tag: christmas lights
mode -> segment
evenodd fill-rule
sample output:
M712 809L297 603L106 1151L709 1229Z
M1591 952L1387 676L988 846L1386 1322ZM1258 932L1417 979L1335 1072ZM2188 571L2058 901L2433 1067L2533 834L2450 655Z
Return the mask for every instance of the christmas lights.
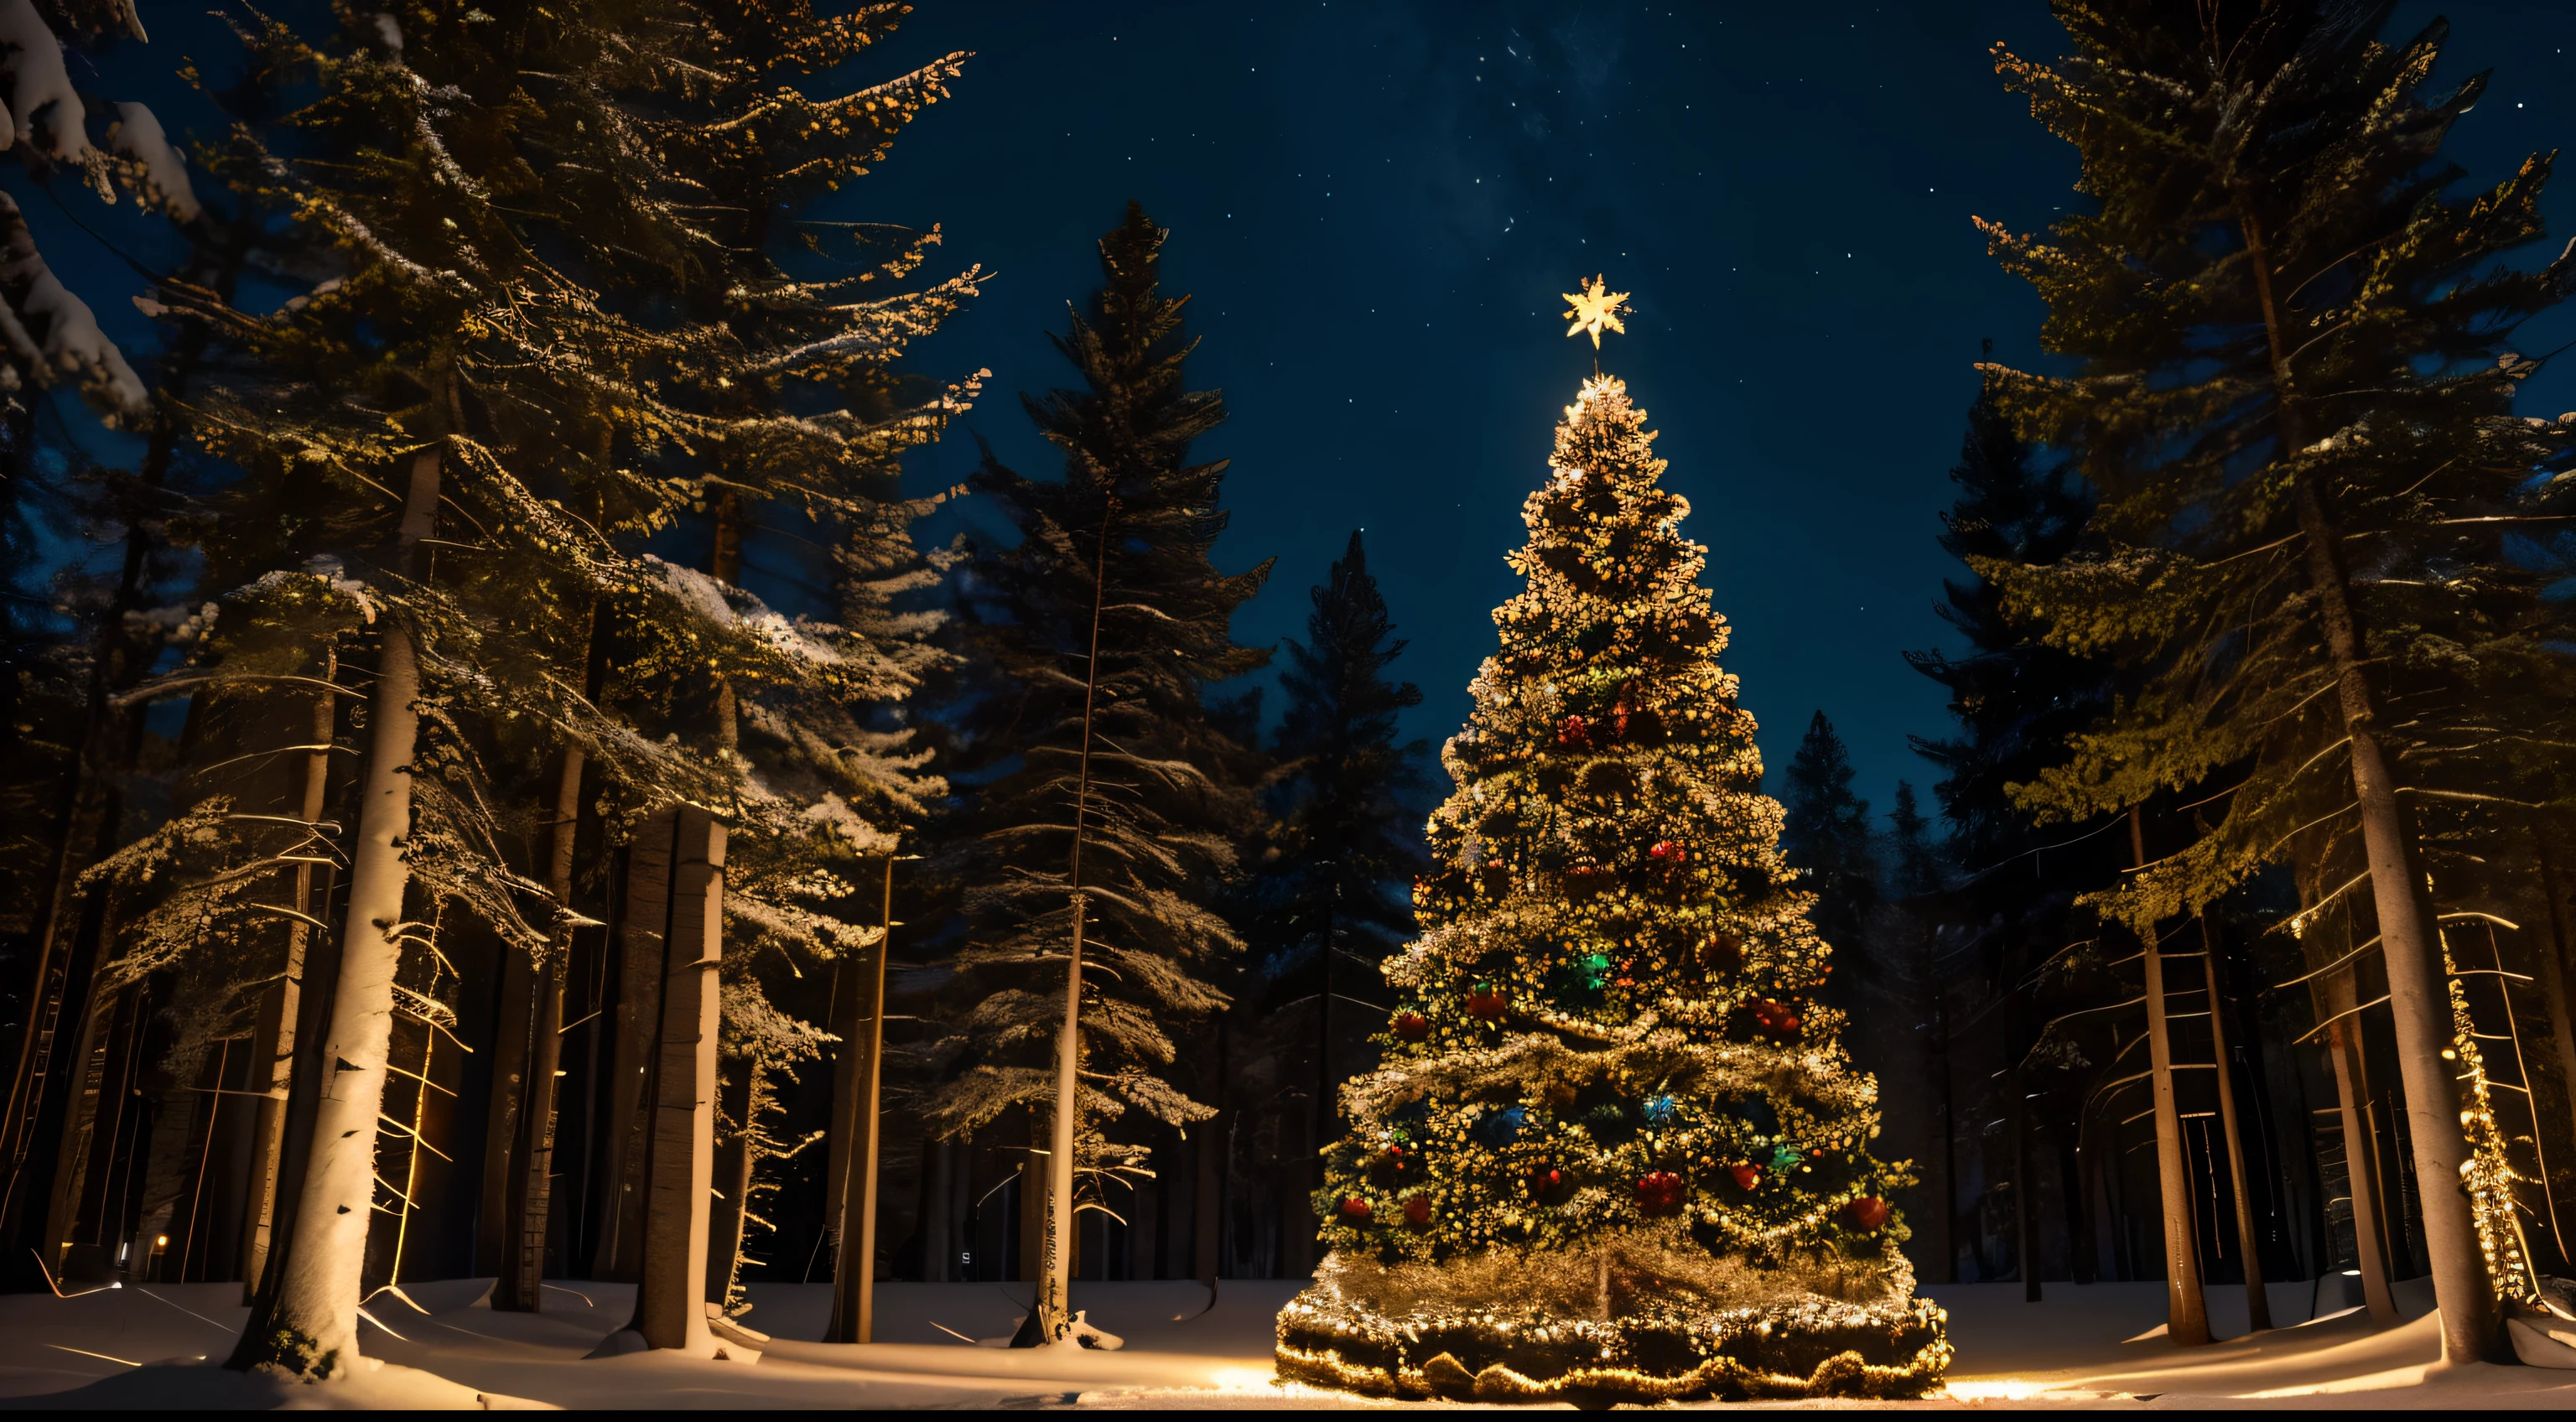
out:
M1328 1148L1316 1205L1332 1257L1278 1323L1282 1376L1384 1394L1504 1400L1918 1395L1939 1385L1949 1354L1939 1309L1914 1297L1891 1193L1913 1181L1908 1166L1868 1155L1879 1124L1874 1080L1850 1068L1838 1012L1816 1001L1830 951L1807 921L1814 900L1779 854L1780 807L1762 794L1753 724L1719 658L1727 633L1699 582L1706 551L1677 532L1688 503L1660 487L1652 435L1618 379L1589 379L1557 431L1552 478L1523 505L1530 540L1511 560L1528 587L1495 613L1501 644L1471 684L1476 710L1442 755L1458 788L1428 824L1432 866L1414 887L1421 935L1385 967L1400 1000L1380 1038L1385 1064L1342 1089L1352 1133Z

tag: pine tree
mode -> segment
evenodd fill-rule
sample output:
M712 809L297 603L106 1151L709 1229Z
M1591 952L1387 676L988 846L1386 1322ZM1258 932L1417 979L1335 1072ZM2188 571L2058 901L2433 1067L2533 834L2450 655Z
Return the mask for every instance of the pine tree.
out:
M182 337L152 360L131 360L103 332L92 306L50 267L16 202L0 197L0 589L0 865L0 899L23 908L26 936L0 935L18 1034L0 1143L0 1274L40 1288L48 1175L61 1184L56 1143L79 1116L71 1047L80 1034L102 935L82 875L119 844L141 727L115 700L144 677L198 607L161 606L183 581L163 537L176 446L171 412L146 395L184 390L203 347ZM0 41L8 46L15 161L35 180L78 176L102 200L127 193L155 222L104 225L108 242L129 241L199 280L226 281L256 236L207 224L185 166L149 107L129 101L95 112L69 77L95 52L125 41L148 41L139 14L116 0L80 0L43 7L19 0L0 6ZM76 398L101 422L143 436L133 468L116 468L90 455Z
M1349 1009L1356 984L1370 981L1412 923L1411 907L1390 890L1409 881L1420 867L1414 798L1424 787L1425 742L1397 743L1398 713L1422 702L1418 686L1389 680L1387 670L1404 649L1367 561L1361 532L1353 531L1345 554L1312 591L1306 643L1288 642L1289 665L1280 678L1288 702L1273 742L1279 819L1274 858L1266 859L1253 892L1259 909L1252 932L1255 948L1273 959L1268 971L1315 1004L1310 1140L1317 1148L1340 1133L1332 1108L1357 1016Z
M1921 813L1913 783L1899 779L1893 795L1894 808L1889 814L1889 892L1898 899L1911 898L1937 889L1939 873L1938 853L1930 838L1930 821Z
M1431 819L1432 870L1415 890L1422 935L1385 970L1402 1003L1382 1037L1387 1063L1343 1089L1352 1130L1331 1149L1320 1208L1333 1254L1279 1323L1283 1375L1385 1393L1607 1399L1841 1393L1912 1396L1938 1383L1949 1349L1898 1248L1906 1232L1885 1197L1910 1179L1907 1165L1874 1160L1876 1083L1850 1070L1839 1041L1843 1014L1814 1000L1831 969L1809 917L1817 902L1778 850L1781 809L1759 791L1761 764L1733 677L1718 665L1725 629L1698 583L1705 551L1678 532L1689 505L1658 485L1665 466L1622 382L1591 378L1558 427L1549 480L1523 506L1530 541L1510 560L1528 587L1495 613L1503 644L1472 683L1477 709L1443 754L1457 788Z
M1792 760L1781 800L1783 819L1779 845L1783 856L1809 876L1818 901L1810 919L1826 940L1856 950L1861 946L1865 921L1878 899L1879 866L1874 852L1869 803L1852 790L1854 774L1846 748L1822 710L1816 712Z
M2013 427L1989 378L1970 408L1959 461L1949 473L1959 495L1943 516L1942 549L1971 568L1968 580L1946 579L1938 614L1965 639L1964 655L1934 650L1907 652L1908 663L1946 689L1960 735L1944 740L1914 739L1913 749L1946 772L1935 788L1961 867L1977 884L2036 844L2030 814L2012 800L2008 789L2065 760L2067 739L2090 723L2108 701L2106 673L2042 640L2040 628L2006 613L2004 584L1974 571L1978 560L2024 566L2052 566L2082 547L2091 502L2061 467L2042 472L2033 467L2034 450ZM2029 902L2027 870L2072 865L2069 857L2037 866L2014 864L2003 895L2019 904ZM2080 888L2100 886L2088 863Z
M955 56L863 93L816 101L754 81L775 67L834 62L890 23L818 21L794 5L739 16L721 33L681 6L644 25L617 6L350 14L323 40L264 19L241 30L257 64L306 96L282 120L248 114L217 166L257 211L287 214L317 260L344 270L263 319L230 311L218 294L173 281L162 299L228 342L238 372L189 408L197 443L244 471L191 532L230 615L171 689L226 691L300 679L372 645L365 765L334 985L296 1059L314 1123L294 1199L281 1187L279 1241L235 1363L324 1376L355 1359L357 1279L377 1189L372 1167L389 1051L404 1032L452 1030L458 982L434 943L443 916L467 916L499 934L535 989L525 1045L552 1047L568 934L572 815L592 805L618 836L675 799L720 806L778 856L742 855L750 889L734 906L764 937L832 950L875 937L814 907L847 896L813 861L877 850L883 832L861 817L908 803L918 756L852 723L861 706L908 686L917 635L885 602L922 572L891 561L917 505L886 499L898 451L935 435L961 391L906 392L885 365L972 289L968 279L854 303L861 284L910 272L926 239L846 279L800 281L745 257L700 214L711 170L768 172L763 204L808 197L861 170L957 70ZM177 883L135 930L134 971L192 954L256 963L254 873L327 826L208 805L114 866L130 884ZM749 499L792 500L840 534L851 626L795 620L636 547L689 515L711 487ZM553 1072L524 1054L510 1208L520 1280L542 1253ZM689 688L724 687L732 710L715 725ZM739 991L736 1040L772 1018ZM281 127L297 133L285 157L263 145Z
M1930 1060L1943 1158L1952 1156L1951 1061L1993 1051L2008 1069L2001 1112L2018 1123L2034 1112L2054 1122L2082 1117L2101 1082L2069 1070L2024 1075L2040 1024L2073 987L2078 997L2108 975L2091 971L2117 954L2078 955L2047 975L2034 971L2098 927L2073 907L2078 895L2109 887L2126 864L2125 837L2051 829L2044 837L2010 791L2070 757L2066 743L2110 703L2108 671L2046 643L2041 626L2008 613L2003 582L1977 572L1981 560L2024 566L2050 566L2084 548L2090 500L2064 467L2036 468L2036 450L2014 429L1988 377L1969 408L1959 459L1949 472L1958 496L1943 515L1942 549L1969 567L1967 579L1945 578L1938 612L1965 640L1961 651L1908 651L1907 662L1946 689L1957 733L1945 739L1912 738L1913 749L1944 772L1935 785L1956 873L1926 912L1947 922L1949 937L1927 933L1902 978L1932 1033ZM2052 1055L2051 1063L2117 1058L2118 1043L2094 1041L2115 1019L2093 1012L2057 1033L2092 1050ZM2027 1132L2015 1131L2011 1166L1981 1173L2012 1182L2015 1226L2026 1225ZM1941 1279L1957 1258L1951 1228L1964 1204L1952 1198L1953 1171L1942 1171Z
M1212 908L1236 872L1237 847L1255 819L1253 752L1220 729L1204 697L1208 686L1257 670L1267 655L1233 643L1229 619L1266 579L1269 563L1232 576L1215 569L1209 551L1229 519L1218 503L1226 462L1190 463L1190 446L1225 418L1220 395L1184 387L1183 299L1158 291L1158 259L1166 235L1132 202L1123 223L1100 241L1104 285L1056 343L1085 385L1023 401L1042 434L1065 453L1062 482L1030 480L990 457L975 483L1020 533L1016 547L981 549L969 573L974 652L986 671L958 715L961 745L951 776L986 780L954 823L950 872L967 882L954 1041L965 1070L932 1104L932 1121L949 1135L965 1132L1018 1108L1051 1131L1041 1297L1029 1336L1060 1337L1074 1209L1110 1205L1109 1188L1144 1169L1145 1148L1110 1133L1128 1109L1176 1126L1210 1114L1170 1081L1175 1033L1225 1005L1206 978L1243 947L1235 929ZM1067 994L1079 982L1078 1027ZM1078 1105L1058 1108L1078 1080Z
M2520 321L2562 299L2568 266L2514 271L2494 259L2537 238L2545 156L2488 191L2453 196L2460 173L2433 156L2485 86L2480 75L2443 94L2426 88L2448 31L2439 21L2403 45L2377 39L2392 5L2228 4L2191 11L2135 0L2054 7L2078 51L2054 69L1997 50L2000 72L2080 154L2090 210L2059 220L2044 240L1985 226L1996 255L2050 303L2043 343L2077 371L2062 380L1993 369L2000 403L2026 436L2077 451L2103 549L2038 571L1980 562L2064 650L2114 660L2137 688L2023 798L2052 817L2079 822L2241 767L2214 807L2212 833L2137 878L2115 907L2139 930L2207 902L2275 856L2341 860L2365 879L2389 983L2424 1220L2449 1357L2501 1357L2498 1297L2529 1289L2489 1119L2460 1099L2441 1053L2460 1044L2442 944L2423 885L2447 871L2422 806L2443 796L2481 804L2491 792L2442 785L2443 758L2428 754L2480 699L2481 684L2541 674L2527 614L2542 580L2498 557L2496 539L2517 520L2553 513L2564 492L2530 474L2564 460L2566 431L2510 415L2516 385L2539 366L2506 345Z

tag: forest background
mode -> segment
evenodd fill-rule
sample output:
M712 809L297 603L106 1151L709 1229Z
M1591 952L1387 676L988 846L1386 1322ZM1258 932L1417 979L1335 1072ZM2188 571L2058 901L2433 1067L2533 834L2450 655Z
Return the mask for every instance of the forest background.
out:
M1057 459L1008 398L1068 379L1040 336L1099 283L1096 241L1132 194L1169 229L1164 291L1192 293L1190 388L1226 390L1230 418L1199 454L1236 460L1222 500L1234 518L1207 554L1228 575L1278 560L1230 629L1245 648L1308 638L1306 594L1365 527L1370 566L1410 647L1390 675L1424 689L1395 741L1445 736L1510 577L1499 562L1543 426L1583 361L1554 334L1554 293L1592 269L1637 292L1630 339L1608 358L1660 417L1675 487L1697 502L1718 605L1808 867L1827 870L1818 826L1854 825L1838 943L1887 964L1874 986L1918 1034L1936 1030L1902 959L1940 912L1902 913L1963 866L1929 867L1941 829L1889 820L1907 778L1928 821L1939 811L1907 736L1946 736L1942 692L1897 654L1950 643L1926 607L1961 567L1937 540L1982 339L2001 363L2048 372L2027 287L1996 269L1968 213L2029 231L2058 214L2073 160L1994 79L1988 43L2051 56L2063 42L2039 6L1893 6L1849 16L1530 9L1499 23L1407 8L1312 5L1214 19L1193 6L1140 7L1105 29L1056 9L929 8L859 63L874 80L963 48L977 52L957 97L908 129L878 173L812 208L815 218L944 225L937 270L991 269L978 298L910 348L907 368L950 378L987 366L990 395L937 442L904 455L905 489L922 496L972 481L986 454L1045 479ZM1945 1073L1949 1099L1893 1097L1925 1151L1946 1151L1921 1262L1929 1277L2154 1276L2153 1206L2109 1197L2074 1209L2073 1143L2017 1122L1992 1083L2026 1044L1992 1012L2014 977L1991 963L1992 997L1944 1007L1974 1022ZM1213 1102L1228 1111L1168 1162L1158 1213L1089 1244L1084 1277L1295 1272L1310 1255L1302 1192L1269 1176L1309 1138L1315 1063L1287 1010L1314 995L1288 957L1259 958L1228 988L1271 1019L1220 1055ZM1014 1183L1023 1137L927 1145L916 1096L896 1091L882 1267L903 1277L1026 1277L1027 1193ZM2493 69L2490 91L2444 151L2489 182L2567 130L2558 58L2576 23L2550 6L2461 5L2443 77ZM156 353L169 332L128 301L183 250L130 210L111 216L60 174L41 187L16 167L6 177L40 248L127 352ZM2329 1180L2291 1178L2326 1079L2286 1044L2308 1026L2256 1015L2252 1036L2283 1047L2264 1088L2267 1240L2288 1272L2341 1265L2353 1250ZM171 76L178 54L219 67L233 40L194 14L153 18L151 44L104 42L74 61L81 87L149 101L175 136L216 122ZM766 1269L829 1273L820 1155L779 1163ZM54 394L27 458L132 462L141 446ZM811 554L753 532L739 584L780 610L814 610ZM914 531L925 549L963 531L1009 542L995 500L951 500ZM422 1269L478 1269L471 1223L424 1239ZM2524 385L2525 414L2576 404L2576 383L2553 365ZM787 1120L827 1117L828 1071L787 1090ZM658 546L675 562L704 563L708 538L686 527ZM2565 340L2565 312L2548 313L2519 339L2535 351ZM926 870L896 917L951 905ZM2227 1232L2212 1163L2205 1243ZM2410 34L2434 9L2406 4L2388 30ZM2398 1272L2421 1250L2388 1221ZM131 1230L102 1215L95 1243L109 1251ZM2542 203L2554 229L2571 226L2563 189ZM22 586L64 547L36 541ZM927 916L911 961L935 975Z

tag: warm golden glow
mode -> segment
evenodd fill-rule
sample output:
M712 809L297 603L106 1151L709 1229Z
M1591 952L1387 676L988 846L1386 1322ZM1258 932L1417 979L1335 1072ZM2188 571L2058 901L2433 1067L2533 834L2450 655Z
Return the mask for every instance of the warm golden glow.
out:
M1601 346L1600 336L1603 328L1624 334L1626 330L1618 317L1630 293L1607 293L1604 278L1597 274L1584 292L1562 294L1572 309L1567 314L1572 323L1567 333L1569 338L1580 333L1589 333L1596 348Z

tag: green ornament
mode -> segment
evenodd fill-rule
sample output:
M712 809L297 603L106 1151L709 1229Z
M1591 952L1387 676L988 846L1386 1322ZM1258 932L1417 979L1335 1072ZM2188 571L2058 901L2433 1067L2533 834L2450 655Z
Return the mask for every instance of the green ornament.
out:
M1799 1164L1803 1158L1802 1153L1784 1143L1774 1151L1770 1163L1770 1170L1775 1174L1783 1173Z

